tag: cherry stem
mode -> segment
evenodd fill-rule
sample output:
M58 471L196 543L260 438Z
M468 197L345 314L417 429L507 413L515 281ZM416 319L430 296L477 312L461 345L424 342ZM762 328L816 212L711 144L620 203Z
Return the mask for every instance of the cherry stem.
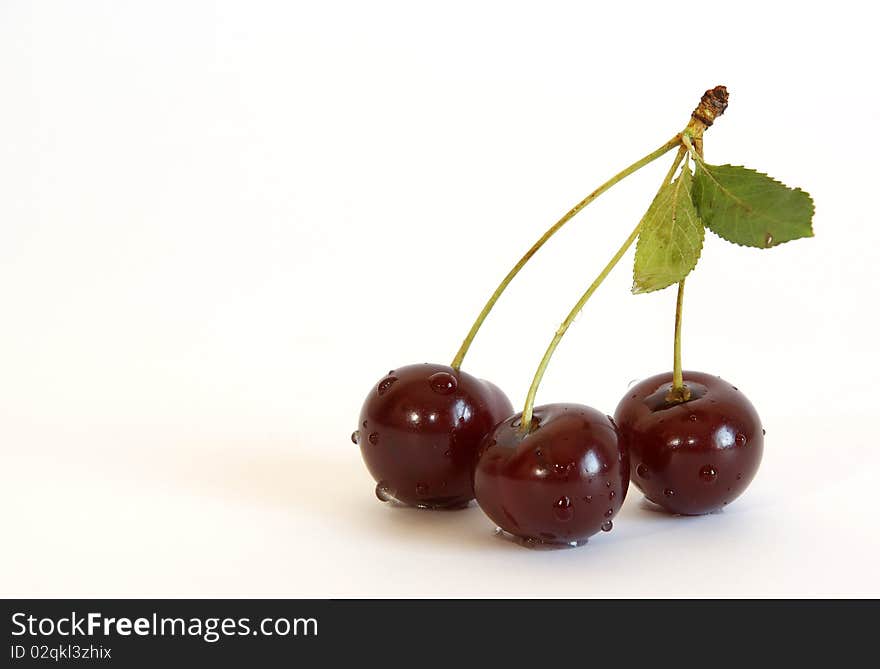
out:
M667 395L666 401L680 403L690 399L690 389L684 385L681 360L681 334L683 303L685 282L684 279L678 283L675 322L674 348L673 383L672 387Z
M607 277L638 237L645 219L641 219L622 245L571 310L556 332L539 364L528 392L522 416L520 430L527 434L531 429L534 403L537 391L549 363L559 343L571 324L579 314L589 299ZM686 153L684 147L680 147L671 167L664 178L661 187L666 185L673 177Z
M643 157L615 175L592 192L572 208L542 235L507 274L498 286L481 311L464 340L450 365L456 370L460 369L463 360L468 351L473 340L488 315L502 294L513 279L538 250L563 226L589 204L620 181L662 156L671 150L681 145L682 138L680 132L654 151Z
M688 401L691 397L691 391L684 383L683 378L681 356L681 332L685 279L678 283L675 320L673 367L673 384L666 396L667 403L680 403ZM702 133L705 129L693 121L682 135L682 146L695 161L702 161L703 156ZM690 130L694 125L697 132L692 144Z
M691 136L687 133L682 133L681 141L689 154L695 162L703 163L703 156L701 150L697 150L691 140Z

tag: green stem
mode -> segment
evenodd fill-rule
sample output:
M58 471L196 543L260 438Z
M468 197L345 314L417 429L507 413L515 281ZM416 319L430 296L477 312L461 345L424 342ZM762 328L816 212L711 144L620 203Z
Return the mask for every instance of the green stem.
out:
M667 396L667 401L678 402L687 401L690 397L690 390L684 385L683 378L681 358L681 333L683 304L685 281L684 278L678 285L675 320L674 349L673 385Z
M672 386L666 396L666 402L671 403L680 403L688 401L691 397L691 390L684 384L683 377L681 355L681 337L683 305L685 281L684 278L678 285L675 320L674 343L673 380ZM700 135L700 143L695 146L692 142L689 134L686 130L682 136L683 151L685 149L695 162L702 161L702 139Z
M565 333L590 298L625 254L638 237L645 219L641 219L629 236L571 310L556 332L539 364L528 392L521 420L521 431L527 433L531 430L533 410L536 394L550 360ZM684 155L684 148L680 148L670 169L662 182L663 187L672 179Z
M703 163L702 153L698 151L693 144L690 137L687 133L683 133L681 139L683 145L695 162Z
M488 315L509 284L522 268L543 245L562 227L590 203L623 179L642 168L681 144L681 135L678 134L657 149L632 164L604 183L577 204L543 234L507 274L498 286L481 311L464 340L450 365L456 370L460 368L464 358L474 338Z

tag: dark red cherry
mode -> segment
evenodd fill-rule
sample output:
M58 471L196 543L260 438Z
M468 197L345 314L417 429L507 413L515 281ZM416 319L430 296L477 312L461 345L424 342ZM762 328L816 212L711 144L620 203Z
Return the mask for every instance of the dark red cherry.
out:
M556 544L580 543L601 530L610 531L613 518L623 503L629 483L629 458L622 448L618 430L611 418L587 406L575 404L551 404L534 408L531 432L524 434L521 430L521 413L497 425L481 446L475 474L475 490L477 502L486 514L503 530L526 541Z
M473 498L473 470L480 441L494 426L513 412L512 404L497 386L445 365L423 363L393 369L373 387L363 404L357 430L351 437L359 445L364 461L377 483L376 495L384 501L396 500L407 505L431 508L452 508L464 506Z
M745 490L757 471L763 453L763 431L757 412L742 392L719 377L699 372L685 371L682 377L692 396L687 402L673 403L667 402L667 394L672 386L672 373L659 374L635 384L618 404L615 419L629 451L633 468L632 481L649 500L673 513L695 515L716 511L731 502Z

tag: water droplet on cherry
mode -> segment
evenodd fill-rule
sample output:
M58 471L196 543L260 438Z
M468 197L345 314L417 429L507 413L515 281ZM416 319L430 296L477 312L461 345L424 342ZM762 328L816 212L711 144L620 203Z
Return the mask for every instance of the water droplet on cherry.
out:
M398 379L393 376L389 376L380 382L377 387L377 391L380 396L385 394Z
M717 472L715 468L711 465L706 465L701 468L699 472L699 476L703 482L708 483L714 483L717 477Z
M667 497L672 497L676 494L675 493L674 489L668 488L667 487L664 491L664 495Z
M357 444L359 443L360 434L358 430L355 430L351 435L351 439L352 443Z
M762 435L766 435L766 429L762 429Z
M568 496L561 496L554 504L554 513L557 519L561 521L569 521L573 516L573 511L571 501Z
M377 444L379 440L379 436L377 432L373 432L368 435L368 440L371 444L375 445Z
M696 422L698 419L696 415L695 414L691 414L689 417L689 420L693 422Z
M648 467L643 463L638 465L637 470L637 474L642 478L646 480L650 479L650 471Z
M613 522L610 520L604 522L601 526L601 530L605 532L608 532L612 530L613 526Z
M612 508L609 508L609 510L608 508L604 514L606 518L607 517L610 518L613 514L614 512Z
M616 495L615 491L611 490L613 491L610 491L608 496L609 500L613 500L614 499Z
M588 503L592 503L592 496L590 495L584 497L584 501Z
M747 437L743 434L742 433L738 433L735 437L735 441L736 445L741 447L746 445L747 441Z
M383 502L389 502L394 500L394 497L389 487L381 480L376 486L375 493L378 499Z
M446 395L452 394L457 388L458 383L455 377L451 374L447 372L437 372L429 377L428 379L432 389L439 394Z

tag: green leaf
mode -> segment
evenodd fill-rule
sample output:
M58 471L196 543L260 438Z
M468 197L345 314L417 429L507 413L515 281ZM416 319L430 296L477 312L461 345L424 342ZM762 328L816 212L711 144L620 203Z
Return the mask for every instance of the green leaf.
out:
M715 166L698 161L694 180L693 197L695 206L706 226L721 237L739 245L768 248L794 239L813 236L811 221L814 211L813 203L809 194L799 189L792 189L766 175L747 168L729 165Z
M704 236L704 227L692 202L692 175L686 163L676 181L665 184L656 195L644 217L638 240L635 257L633 293L643 293L663 289L684 279L696 265L701 253Z

